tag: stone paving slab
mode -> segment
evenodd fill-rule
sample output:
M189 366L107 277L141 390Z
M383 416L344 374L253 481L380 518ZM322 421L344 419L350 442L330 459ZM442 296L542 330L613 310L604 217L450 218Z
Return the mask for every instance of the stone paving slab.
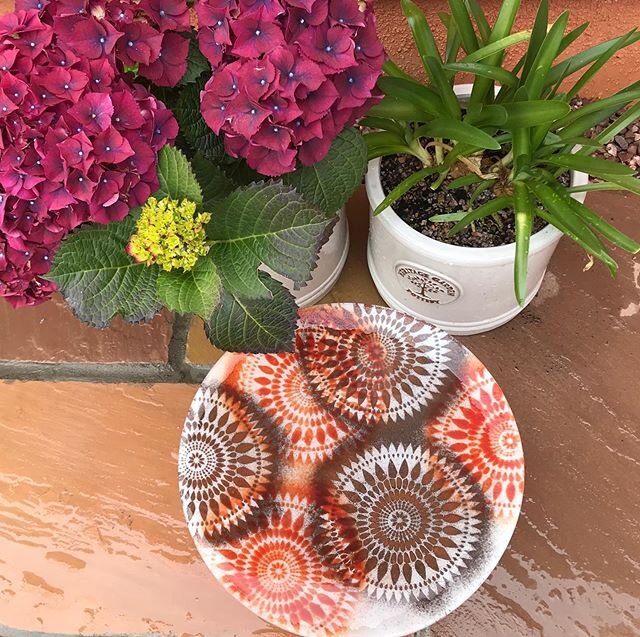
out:
M183 519L177 488L177 450L181 427L195 388L188 385L127 386L66 383L59 384L6 382L0 385L0 534L0 624L19 630L72 634L128 634L248 636L267 626L236 602L219 587L197 555Z

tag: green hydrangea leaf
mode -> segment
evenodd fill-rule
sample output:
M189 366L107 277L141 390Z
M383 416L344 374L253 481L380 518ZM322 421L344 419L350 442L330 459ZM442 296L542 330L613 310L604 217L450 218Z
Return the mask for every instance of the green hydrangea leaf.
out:
M361 183L366 170L367 162L367 145L362 135L356 129L350 128L342 132L334 141L328 154L323 160L312 166L301 166L293 172L283 176L284 183L293 186L308 201L316 205L327 212L334 214L344 205Z
M234 159L220 165L222 169L229 179L230 179L238 186L243 186L248 185L253 182L262 181L266 178L256 171L250 168L244 159Z
M221 161L226 155L224 148L223 137L215 134L208 126L204 120L200 111L200 92L204 84L200 79L193 83L181 88L180 95L174 108L174 113L180 126L180 131L192 150L200 153L206 158L213 161Z
M262 284L271 294L271 300L267 302L253 299L246 300L225 287L222 292L222 300L220 306L205 325L206 334L214 345L226 351L261 352L292 351L297 318L297 309L294 298L286 288L265 273L260 272L259 277Z
M202 197L203 195L202 208L204 211L214 213L219 203L227 197L236 187L236 186L219 167L199 154L192 159L192 166L196 176L202 188Z
M160 187L155 196L159 199L167 197L177 200L187 199L200 204L202 203L202 191L189 162L183 152L175 147L167 145L163 147L158 155L158 175Z
M179 84L182 85L188 85L196 81L205 71L209 71L211 68L209 63L205 56L201 53L197 41L194 37L190 42L187 60L187 69Z
M168 308L181 314L194 313L206 320L210 317L220 301L221 295L220 280L215 266L211 260L205 257L199 260L198 264L190 271L176 270L168 271L160 270L157 281L157 288L160 301Z
M280 275L290 278L300 286L308 281L315 266L319 250L329 237L337 218L334 210L330 214L308 202L295 190L278 182L254 184L235 190L219 203L207 227L207 235L213 241L209 254L216 265L224 286L232 293L240 297L252 299L270 299L271 293L258 273L259 266L264 264Z
M106 225L88 224L70 234L61 245L54 259L53 266L48 278L56 283L71 309L81 320L98 327L105 327L115 315L120 314L129 322L149 321L161 307L156 290L158 268L135 263L127 253L126 248L129 238L135 232L135 217L130 215L122 221Z

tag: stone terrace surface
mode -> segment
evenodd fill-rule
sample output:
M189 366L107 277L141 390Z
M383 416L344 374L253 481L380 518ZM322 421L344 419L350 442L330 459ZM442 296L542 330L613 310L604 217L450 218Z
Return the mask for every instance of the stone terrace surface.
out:
M527 477L522 515L510 547L492 576L464 605L433 629L433 637L637 637L640 633L640 499L639 488L640 452L638 378L640 351L640 263L619 252L621 272L614 282L599 264L584 273L585 256L567 239L562 240L538 297L523 314L504 327L487 334L463 339L496 377L508 397L519 424L525 450ZM196 553L182 517L177 489L176 462L179 435L195 386L187 384L115 384L0 381L0 637L89 634L230 637L280 637L219 588ZM129 328L94 334L71 322L61 329L78 336L76 345L44 345L55 324L24 318L43 331L25 344L25 333L14 333L15 315L3 312L0 349L40 360L96 355L101 343L126 340ZM361 194L351 207L352 252L344 275L327 300L379 302L365 266L366 210ZM591 193L591 205L637 236L640 199L620 193ZM202 370L220 354L205 342L197 323L189 337L187 357ZM149 350L158 353L167 345L160 323L144 334ZM125 345L121 355L103 356L104 361L137 359L135 345ZM35 312L65 312L56 307Z

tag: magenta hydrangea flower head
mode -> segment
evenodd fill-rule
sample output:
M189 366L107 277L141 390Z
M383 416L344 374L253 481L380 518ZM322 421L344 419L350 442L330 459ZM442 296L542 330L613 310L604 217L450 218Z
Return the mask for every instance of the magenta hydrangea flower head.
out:
M385 57L384 50L376 34L372 3L368 0L197 0L195 7L198 19L198 37L200 48L211 64L214 72L201 94L201 108L204 119L216 134L224 133L226 151L232 156L245 158L250 166L264 175L275 176L294 170L298 160L305 165L311 165L324 158L337 135L363 115L380 97L375 88Z
M124 63L136 62L175 80L176 70L157 70L157 53L164 50L164 38L180 37L175 29L189 28L186 3L175 0L154 0L140 5L124 2L95 3L76 0L18 0L17 11L0 18L0 296L16 307L44 302L56 288L43 277L49 270L57 247L69 232L86 221L105 223L120 220L158 188L155 166L158 151L177 136L178 126L171 112L144 87L132 83L122 71ZM136 24L140 11L141 6L153 17ZM174 30L162 32L161 20ZM173 64L169 52L166 56L168 66Z

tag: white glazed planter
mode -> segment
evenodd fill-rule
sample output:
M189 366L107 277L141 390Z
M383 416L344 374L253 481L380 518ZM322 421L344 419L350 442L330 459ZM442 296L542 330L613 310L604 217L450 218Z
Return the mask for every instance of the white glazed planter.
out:
M339 218L328 241L324 245L319 254L316 267L312 273L312 277L305 285L298 289L294 289L294 284L292 280L281 276L266 267L261 268L283 284L290 290L300 307L305 307L314 304L330 291L335 284L345 264L349 248L349 230L345 211L343 207L339 212Z
M515 298L514 281L515 244L485 248L462 247L436 241L411 228L390 207L376 216L371 216L368 246L368 262L371 275L380 294L387 303L395 308L432 323L452 334L467 335L488 331L504 324L521 312L534 297L540 287L549 261L563 233L550 225L531 236L527 284L527 293L524 305L520 306ZM380 159L370 161L366 178L366 189L372 212L385 198L380 179ZM571 173L571 185L583 185L589 181L585 173ZM469 93L467 85L455 86L462 102ZM585 193L573 195L580 201L584 201ZM432 213L425 209L424 214L428 218Z

